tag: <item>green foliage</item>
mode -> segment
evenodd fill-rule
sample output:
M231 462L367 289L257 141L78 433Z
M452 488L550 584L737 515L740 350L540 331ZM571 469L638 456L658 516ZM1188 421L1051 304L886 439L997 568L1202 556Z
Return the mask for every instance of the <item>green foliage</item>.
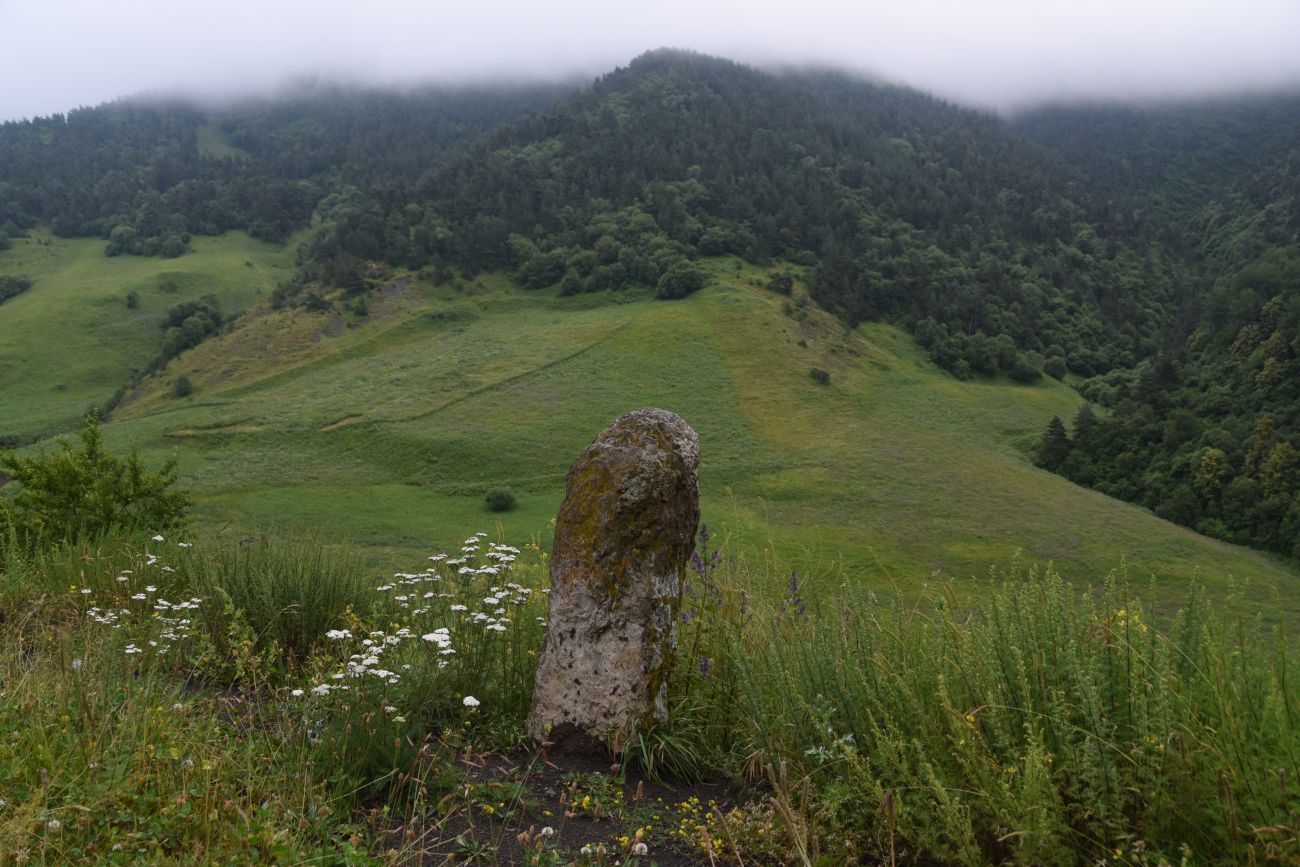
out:
M32 543L38 540L66 541L83 536L92 538L110 531L167 531L182 524L191 499L184 493L175 489L176 465L173 459L154 472L147 469L136 452L120 458L104 450L98 418L89 417L78 434L82 447L76 449L67 439L59 439L57 451L43 450L29 456L10 451L0 454L0 467L18 487L17 495L0 500L0 525L8 524L16 534Z
M792 275L785 272L771 273L768 283L768 289L782 295L789 296L793 294L794 283Z
M1053 471L1058 470L1070 454L1070 441L1063 422L1058 416L1053 416L1048 424L1039 453L1038 462L1040 466Z
M1300 477L1297 473L1296 449L1300 444L1300 355L1290 344L1300 331L1300 278L1300 250L1284 247L1224 278L1203 302L1203 315L1184 324L1183 350L1138 368L1130 377L1093 379L1084 384L1082 391L1095 396L1111 410L1106 418L1090 420L1091 434L1069 447L1068 456L1053 467L1074 480L1120 498L1139 502L1166 518L1231 541L1300 558Z
M176 258L188 251L193 235L214 235L241 228L254 238L282 245L293 231L308 224L318 203L363 178L413 185L453 145L513 117L544 106L565 91L550 85L495 89L417 89L402 93L322 88L309 89L276 102L232 105L219 117L183 103L125 100L45 117L0 124L0 182L6 185L0 213L5 228L46 223L59 237L97 237L105 240L104 253L111 257L137 255Z
M0 275L0 304L30 289L34 282L31 278L21 275Z
M1250 856L1282 863L1295 855L1296 840L1276 831L1296 808L1295 797L1270 782L1298 745L1294 649L1281 632L1273 640L1216 619L1198 591L1162 631L1123 578L1110 578L1102 588L1078 594L1056 576L1017 568L980 591L978 605L960 608L944 593L919 606L902 600L888 603L850 589L817 600L793 583L779 606L754 601L752 572L740 586L723 581L718 620L684 630L675 699L708 732L712 762L747 762L768 780L786 850L820 851L825 862L888 862L892 850L939 863L1072 864L1103 859L1231 863Z
M517 498L509 488L495 488L488 491L485 497L485 504L490 512L504 512L513 511L517 505Z
M1008 373L1011 379L1023 383L1032 383L1041 379L1042 369L1036 365L1023 353L1018 353L1015 361Z
M185 350L196 346L208 337L218 332L223 322L223 317L218 308L218 302L214 296L208 295L197 300L175 305L169 309L160 326L164 331L163 343L157 355L149 367L150 371L161 369L170 360Z
M178 377L173 386L172 391L173 396L177 398L183 398L192 394L195 389L187 376L182 375Z
M683 298L703 287L705 281L704 276L700 271L689 263L684 261L679 261L666 270L658 281L656 289L656 296L663 299L678 299Z
M829 386L831 379L829 372L822 368L814 367L810 370L810 377L820 385Z
M212 652L208 675L226 679L239 679L240 672L229 668L232 660L266 658L280 675L301 665L324 643L328 630L346 627L370 611L373 593L359 563L345 551L331 548L316 540L261 539L249 538L232 545L183 549L176 556L175 567L185 582L186 590L208 601L199 619Z

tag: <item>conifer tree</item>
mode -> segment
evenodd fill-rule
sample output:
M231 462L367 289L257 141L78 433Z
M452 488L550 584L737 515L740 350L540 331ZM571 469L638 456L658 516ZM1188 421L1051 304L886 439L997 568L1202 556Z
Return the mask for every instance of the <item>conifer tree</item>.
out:
M1038 461L1039 465L1048 470L1055 471L1060 468L1069 454L1071 446L1065 426L1059 416L1054 416L1047 425Z

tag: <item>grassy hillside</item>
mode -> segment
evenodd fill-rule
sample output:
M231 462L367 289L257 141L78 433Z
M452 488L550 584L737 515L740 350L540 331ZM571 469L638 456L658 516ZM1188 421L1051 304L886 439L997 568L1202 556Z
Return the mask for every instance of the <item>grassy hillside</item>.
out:
M223 313L234 314L253 304L289 274L292 263L284 249L251 240L242 233L192 240L193 252L173 260L127 256L105 257L102 239L66 240L35 231L30 238L15 239L13 248L0 256L0 274L24 274L36 279L31 290L0 305L0 436L15 436L25 440L64 431L75 425L90 406L103 404L156 354L162 339L161 321L170 307L211 293L218 298ZM134 291L139 304L129 308L127 298Z
M680 413L701 433L704 519L732 537L734 552L797 566L819 582L915 587L935 576L963 583L1023 550L1031 559L1052 560L1069 579L1094 580L1124 563L1139 577L1154 572L1159 590L1180 591L1197 572L1218 589L1243 580L1254 598L1267 601L1297 578L1264 556L1209 540L1031 467L1025 455L1051 414L1071 415L1079 397L1060 383L960 382L937 370L904 333L880 324L848 332L832 318L761 289L765 274L733 260L715 260L715 283L689 300L671 303L523 293L495 276L440 289L406 276L378 293L367 317L260 309L229 333L193 349L127 397L108 430L111 444L139 446L151 459L176 454L206 528L283 526L354 541L378 564L400 564L500 522L508 539L547 538L569 462L602 427L628 408L656 404ZM519 496L520 510L497 517L484 510L483 494L494 486L510 486ZM171 384L184 373L196 386L190 398L171 398ZM808 375L814 365L830 372L830 385L819 385Z

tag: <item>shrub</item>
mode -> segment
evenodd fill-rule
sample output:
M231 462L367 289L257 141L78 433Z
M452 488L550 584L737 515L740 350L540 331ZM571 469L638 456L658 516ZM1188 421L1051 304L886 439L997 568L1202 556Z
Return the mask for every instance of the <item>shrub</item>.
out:
M497 488L488 491L485 497L485 503L490 512L505 512L514 510L517 505L517 498L509 488Z
M669 300L681 299L702 288L705 282L705 275L689 262L683 259L676 262L661 276L657 284L656 293L657 298Z
M0 276L0 303L18 295L30 289L33 284L33 279L22 275L14 276Z
M0 456L0 467L20 488L14 499L0 502L0 523L9 523L13 532L29 540L44 539L64 542L81 535L99 536L112 529L124 531L164 531L182 524L191 499L173 488L176 480L175 459L150 472L134 451L121 459L104 450L98 418L91 416L78 435L83 447L76 449L65 439L58 440L58 450L25 457L11 451Z
M190 380L186 376L182 375L176 381L173 387L173 396L177 398L182 398L188 396L193 393L193 386Z
M1023 383L1033 383L1041 378L1041 372L1025 354L1019 354L1015 360L1009 371L1009 375L1013 380Z
M828 371L814 366L810 371L811 378L820 385L827 386L830 384L830 375Z
M787 296L792 295L794 286L792 274L783 272L778 272L769 276L768 289L779 294Z

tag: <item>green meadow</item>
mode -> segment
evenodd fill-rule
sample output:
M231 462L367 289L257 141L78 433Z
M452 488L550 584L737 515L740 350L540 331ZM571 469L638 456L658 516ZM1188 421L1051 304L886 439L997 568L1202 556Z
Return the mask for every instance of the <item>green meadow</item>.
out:
M0 255L0 274L25 274L36 281L31 290L0 305L0 436L16 436L25 441L70 430L91 406L104 404L156 355L162 338L161 321L170 307L209 294L218 296L223 314L236 314L268 294L275 284L291 274L291 250L257 242L238 232L215 238L197 237L191 241L192 252L172 260L104 255L104 242L97 239L61 239L39 231L13 242L13 249ZM128 295L135 292L137 306L128 307Z
M711 285L685 301L663 302L636 295L567 297L518 290L498 274L436 288L416 275L399 276L375 292L367 314L273 310L259 301L288 269L289 254L238 235L194 240L195 252L171 261L103 257L97 242L27 241L3 259L6 269L38 277L35 288L2 308L6 427L27 434L69 430L86 407L106 397L152 354L162 312L176 302L212 291L227 312L257 305L225 333L186 353L126 395L107 429L110 447L137 447L153 462L175 456L196 503L199 532L247 533L292 531L350 543L374 568L395 568L480 530L546 546L570 460L614 417L637 406L659 405L682 414L701 434L703 516L738 557L791 568L828 587L844 582L882 589L951 581L962 595L991 567L1017 557L1053 564L1068 579L1087 583L1122 568L1174 601L1197 574L1214 589L1242 586L1246 598L1293 610L1295 573L1266 556L1210 540L1032 467L1030 456L1049 417L1072 417L1080 398L1060 382L958 381L934 367L905 333L881 323L849 331L824 313L763 289L765 272L735 260L715 260ZM502 515L487 512L482 497L493 486L513 489L520 508ZM196 387L188 398L171 396L181 374ZM142 298L138 309L127 309L123 297L133 287ZM813 366L830 372L829 386L810 378ZM172 295L158 291L164 276L182 288Z

